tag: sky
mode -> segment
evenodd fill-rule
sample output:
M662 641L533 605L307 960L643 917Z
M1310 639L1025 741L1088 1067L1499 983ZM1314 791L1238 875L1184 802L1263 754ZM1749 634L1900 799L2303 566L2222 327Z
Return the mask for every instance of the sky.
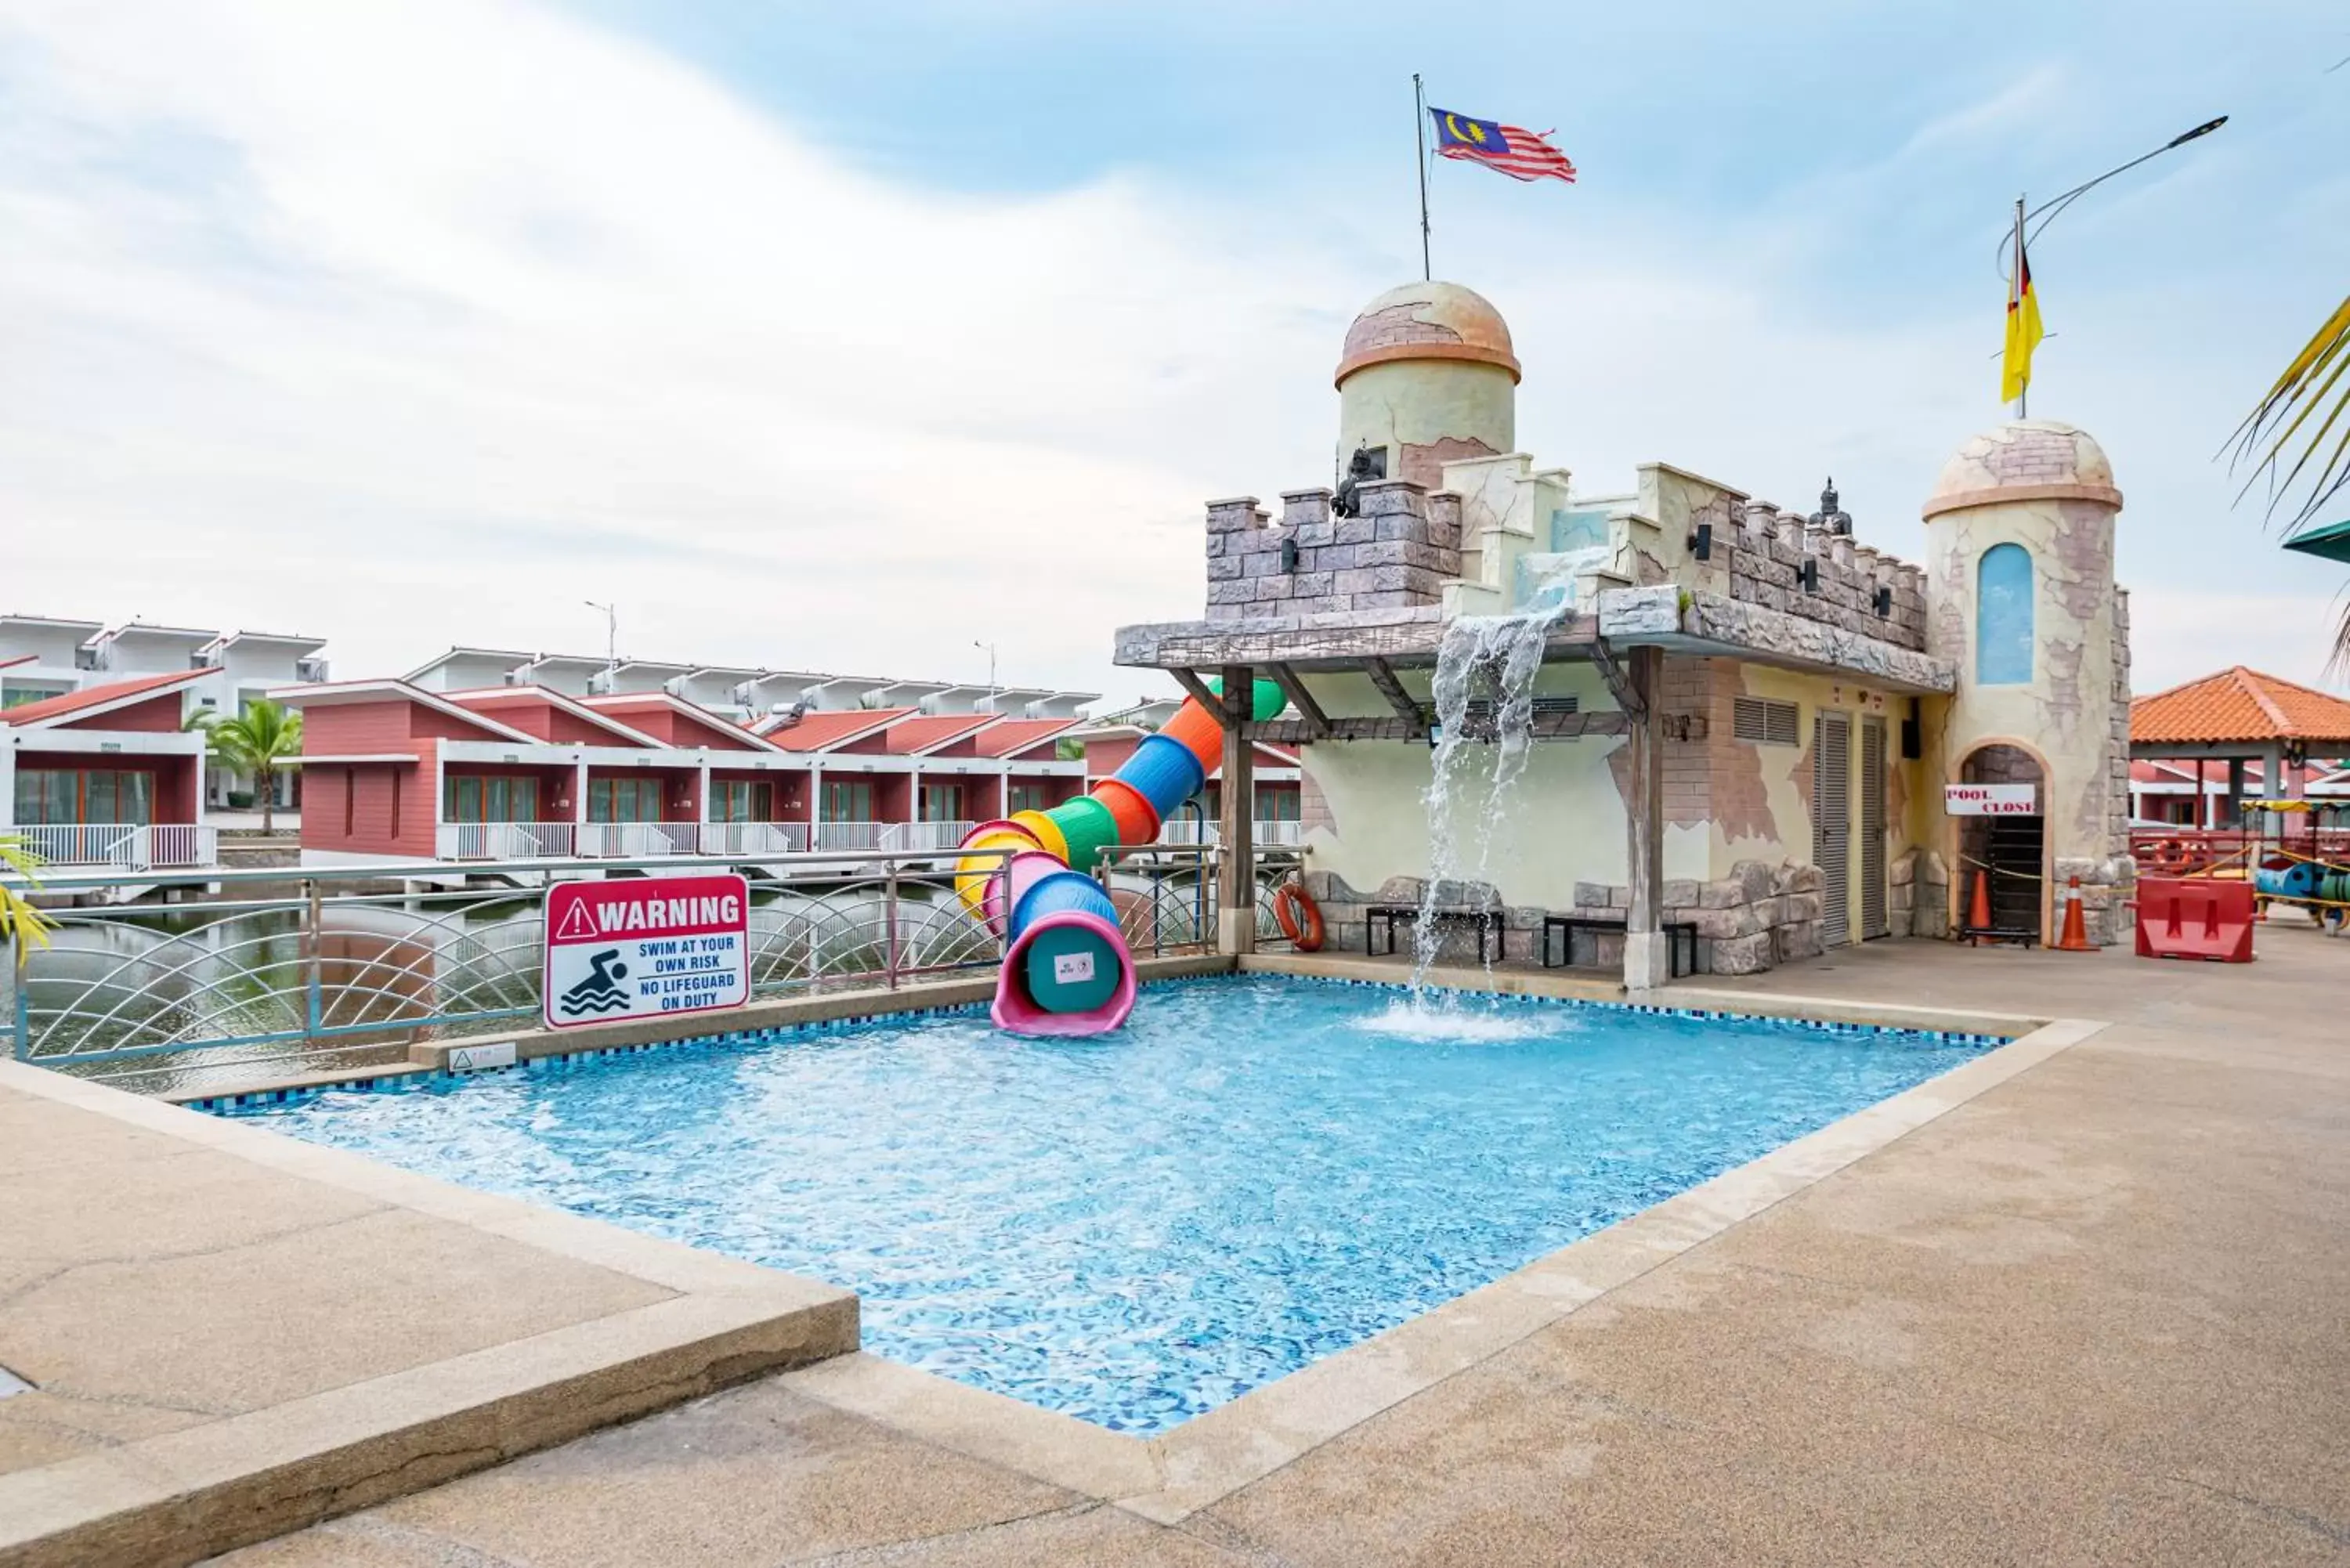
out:
M1122 702L1173 688L1107 662L1115 626L1201 613L1202 501L1328 483L1337 404L1328 379L1348 318L1419 265L1410 75L1440 107L1555 132L1583 173L1573 188L1440 162L1430 190L1435 270L1495 301L1523 361L1519 443L1591 493L1629 489L1637 463L1662 460L1803 511L1833 473L1863 541L1918 559L1918 506L1949 452L2000 418L2001 243L2015 199L2051 196L2224 112L2226 129L2114 180L2072 207L2033 251L2046 325L2031 407L2096 435L2128 500L2118 529L2140 691L2237 662L2319 680L2345 574L2283 552L2220 454L2241 417L2350 285L2349 14L2327 3L1866 3L1419 5L1349 4L663 0L0 0L0 611L320 634L341 677L400 673L451 644L599 652L611 602L623 656L983 681L1072 686Z

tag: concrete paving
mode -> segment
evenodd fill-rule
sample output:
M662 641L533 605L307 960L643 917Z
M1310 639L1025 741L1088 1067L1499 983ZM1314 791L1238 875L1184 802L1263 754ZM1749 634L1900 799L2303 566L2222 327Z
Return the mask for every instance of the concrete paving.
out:
M2044 1060L1169 1524L1106 1501L1118 1482L1054 1484L984 1456L985 1437L948 1444L911 1436L881 1402L861 1414L818 1397L844 1362L761 1381L231 1555L234 1568L392 1565L942 1563L2309 1563L2350 1562L2350 1065L2339 1028L2350 950L2305 929L2273 929L2247 968L1888 942L1724 986L1762 996L2105 1018L2115 1025Z
M856 1305L848 1293L398 1172L373 1162L12 1063L0 1066L0 1363L30 1388L0 1399L0 1564L179 1562L298 1526L720 1387L743 1376L837 1354L856 1345Z

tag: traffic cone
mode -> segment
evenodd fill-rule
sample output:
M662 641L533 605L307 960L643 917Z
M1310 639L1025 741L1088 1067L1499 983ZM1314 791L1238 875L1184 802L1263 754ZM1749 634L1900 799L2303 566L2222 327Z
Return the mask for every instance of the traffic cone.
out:
M1971 900L1968 922L1968 927L1970 939L1977 939L1991 929L1991 916L1988 886L1988 870L1979 870Z
M2093 951L2096 950L2085 936L2083 899L2077 875L2070 878L2065 897L2066 904L2059 940L2054 944L2055 951Z

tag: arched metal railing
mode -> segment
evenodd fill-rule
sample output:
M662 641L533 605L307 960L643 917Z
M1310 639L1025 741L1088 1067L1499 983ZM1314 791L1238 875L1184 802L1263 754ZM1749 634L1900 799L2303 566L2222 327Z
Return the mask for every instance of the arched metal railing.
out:
M951 851L890 855L852 851L785 856L747 865L737 858L664 856L654 861L505 862L453 867L401 865L310 870L214 870L123 880L104 872L45 877L41 895L95 900L49 910L57 929L22 964L0 946L0 1016L16 1058L95 1076L203 1073L261 1063L294 1069L402 1048L418 1039L510 1026L539 1015L545 885L573 877L741 868L752 878L749 971L754 998L820 988L894 987L914 978L990 971L1001 961L1001 940L966 909L953 888L958 855ZM1091 869L1111 891L1132 949L1142 955L1196 951L1214 942L1220 847L1160 844L1127 850ZM1259 940L1278 944L1270 891L1301 859L1295 849L1257 853ZM108 902L133 890L163 902Z

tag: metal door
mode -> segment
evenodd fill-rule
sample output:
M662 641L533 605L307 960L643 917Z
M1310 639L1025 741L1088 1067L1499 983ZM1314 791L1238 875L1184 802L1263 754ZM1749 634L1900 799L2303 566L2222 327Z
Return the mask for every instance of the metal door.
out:
M1824 946L1844 945L1850 940L1849 903L1851 816L1850 720L1847 715L1823 711L1816 715L1813 803L1814 826L1814 859L1823 877L1823 909L1819 936Z
M1882 938L1890 934L1887 909L1885 800L1887 726L1883 719L1871 717L1862 721L1860 780L1861 796L1859 821L1862 888L1861 937L1864 940Z

